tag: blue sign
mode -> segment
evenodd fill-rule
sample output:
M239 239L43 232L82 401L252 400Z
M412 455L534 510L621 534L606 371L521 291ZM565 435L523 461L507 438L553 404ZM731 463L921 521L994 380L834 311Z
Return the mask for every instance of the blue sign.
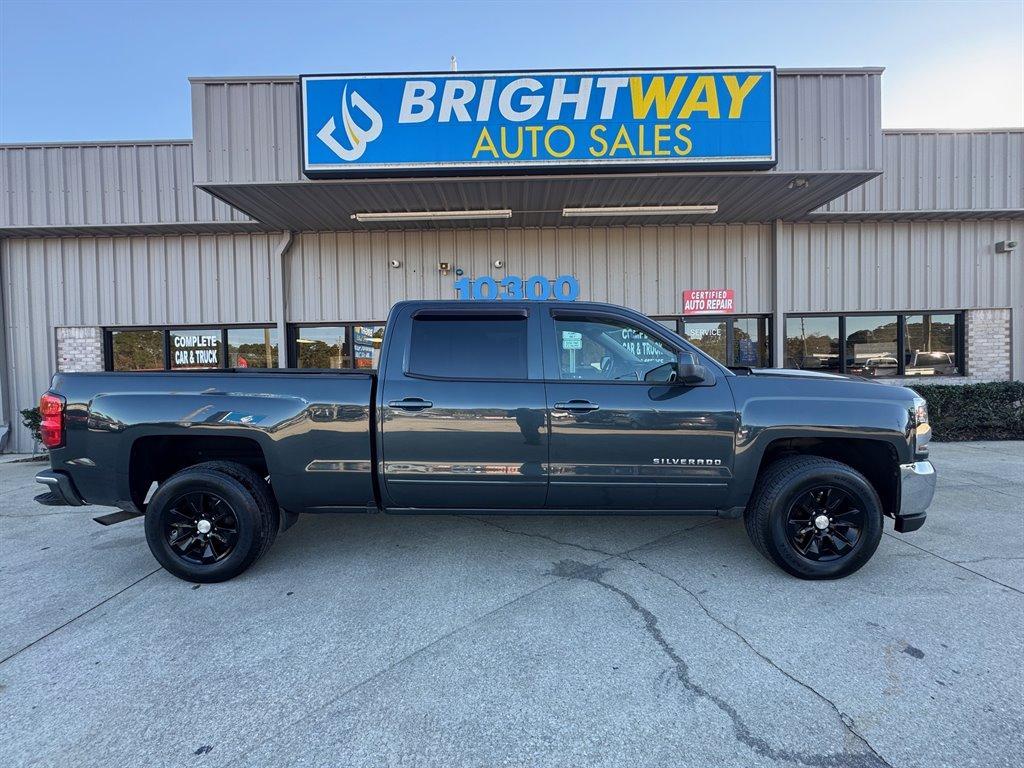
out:
M453 73L414 75L341 75L301 77L303 172L310 177L380 175L436 171L553 169L630 166L772 167L776 161L774 67L663 70L499 73Z
M580 289L578 280L573 275L561 275L553 279L540 275L534 275L525 279L515 274L500 279L484 276L473 279L463 277L453 283L457 299L466 300L486 301L519 300L544 301L549 300L574 301L579 297Z

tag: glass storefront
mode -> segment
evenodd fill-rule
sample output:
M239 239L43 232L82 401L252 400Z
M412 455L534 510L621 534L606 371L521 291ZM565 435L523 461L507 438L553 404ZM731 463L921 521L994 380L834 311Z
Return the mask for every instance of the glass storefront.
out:
M275 368L278 364L278 343L276 327L206 327L199 328L107 329L105 363L109 371L180 371L216 369L228 367Z
M276 327L265 327L261 328L229 328L227 332L228 356L227 367L240 368L277 368L279 363L278 357L279 353L277 331Z
M164 332L159 330L118 330L110 332L109 355L108 368L115 371L161 371L165 369L164 341Z
M351 353L349 345L347 328L343 326L296 327L294 336L295 346L294 364L296 368L336 369L351 368Z
M786 355L785 366L792 368L827 370L870 378L880 378L897 376L958 375L962 374L962 312L933 313L868 315L787 316L785 346Z

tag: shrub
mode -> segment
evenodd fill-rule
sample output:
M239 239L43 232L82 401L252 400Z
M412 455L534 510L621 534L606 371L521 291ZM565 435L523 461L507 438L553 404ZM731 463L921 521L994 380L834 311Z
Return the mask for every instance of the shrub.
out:
M38 407L26 409L20 411L22 418L22 423L31 433L34 439L37 443L41 442L40 428L41 426L41 414Z
M960 385L914 385L913 389L927 400L931 425L935 439L943 441L990 440L1024 440L1024 382L995 382L991 383Z

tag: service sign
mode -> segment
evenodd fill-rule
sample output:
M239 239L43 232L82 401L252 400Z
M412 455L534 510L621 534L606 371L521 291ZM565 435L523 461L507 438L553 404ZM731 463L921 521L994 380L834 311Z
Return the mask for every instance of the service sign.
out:
M388 75L322 75L301 77L303 172L312 178L480 170L504 171L635 166L667 168L697 166L766 168L775 165L775 70L771 67L502 73L452 73Z
M734 310L734 289L713 289L709 290L683 290L683 315L726 314L732 314Z

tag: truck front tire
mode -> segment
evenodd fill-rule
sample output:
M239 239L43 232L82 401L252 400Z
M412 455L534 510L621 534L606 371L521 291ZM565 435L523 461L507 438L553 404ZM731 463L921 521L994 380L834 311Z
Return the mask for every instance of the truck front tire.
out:
M147 541L154 556L164 568L179 578L192 582L208 583L225 581L243 572L268 550L278 529L278 510L264 480L251 470L241 465L227 462L210 462L181 470L159 486L147 507L145 525Z
M801 455L781 458L765 469L756 486L745 515L746 528L751 541L764 556L789 573L800 578L813 580L842 578L858 570L871 558L878 546L883 532L882 506L876 490L864 476L849 466L827 458Z

